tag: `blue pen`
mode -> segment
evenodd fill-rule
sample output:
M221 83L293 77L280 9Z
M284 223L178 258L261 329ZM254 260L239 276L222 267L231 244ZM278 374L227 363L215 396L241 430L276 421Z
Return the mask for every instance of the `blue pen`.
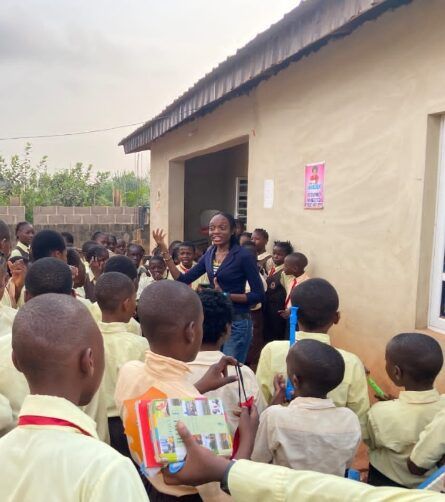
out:
M176 462L176 463L169 464L169 471L171 474L175 474L179 472L183 467L185 464L184 460L180 462Z
M296 329L298 321L298 307L291 307L290 310L291 310L289 326L289 334L290 348L294 345L296 341ZM288 378L286 386L286 398L289 402L293 396L294 388L290 380Z

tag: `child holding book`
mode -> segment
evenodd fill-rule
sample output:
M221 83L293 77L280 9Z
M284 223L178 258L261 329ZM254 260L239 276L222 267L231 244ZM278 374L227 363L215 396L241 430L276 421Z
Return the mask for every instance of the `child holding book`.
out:
M197 294L186 285L173 281L157 281L143 291L138 304L138 312L143 334L148 340L150 348L146 353L145 362L133 361L126 363L120 370L115 395L116 403L123 419L123 402L141 396L153 386L168 397L177 398L195 397L236 380L234 376L227 376L227 366L236 362L231 357L222 357L218 363L211 366L208 372L194 384L189 381L190 370L187 364L195 359L201 346L204 320L202 305ZM149 478L148 494L152 502L158 500L175 500L171 497L191 496L190 500L200 500L197 490L191 487L166 487L161 474L154 477ZM204 500L215 497L219 499L219 488L214 486L200 487L199 492ZM171 311L173 303L175 310Z
M326 396L341 383L344 377L345 363L340 353L331 346L316 340L304 339L297 342L290 350L287 356L287 374L295 390L294 397L288 407L282 406L285 397L279 384L274 402L278 403L266 409L261 416L251 460L288 467L299 470L308 470L343 476L352 463L361 439L360 423L354 412L344 407L336 407L333 401Z
M36 502L52 500L67 500L79 502L148 501L144 489L136 470L130 461L98 439L95 422L78 407L88 404L99 388L104 368L104 354L102 338L96 324L87 311L77 300L67 295L47 294L33 299L20 309L14 323L12 341L13 353L12 358L17 369L24 374L31 392L24 401L20 411L18 426L0 440L0 499L15 501L32 500ZM57 323L50 321L57 317Z

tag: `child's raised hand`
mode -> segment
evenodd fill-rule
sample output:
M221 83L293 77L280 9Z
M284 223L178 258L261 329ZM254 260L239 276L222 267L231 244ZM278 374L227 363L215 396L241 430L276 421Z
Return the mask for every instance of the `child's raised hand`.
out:
M27 269L27 268L23 260L18 260L14 262L8 261L8 267L10 271L11 275L11 279L17 289L21 289L24 285Z
M238 380L238 376L228 376L227 366L236 366L238 363L235 358L228 356L223 356L218 363L212 365L200 380L194 384L194 385L201 394L217 389Z
M273 381L274 391L274 395L272 399L271 405L282 404L286 403L286 380L282 374L276 374Z
M183 485L196 486L215 481L221 481L230 462L229 460L223 457L219 457L209 450L198 444L186 427L182 422L178 422L176 427L179 435L183 441L187 450L187 454L184 465L177 473L173 474L166 468L162 470L164 480L167 485Z
M154 240L161 250L161 252L166 253L168 252L168 248L165 242L165 239L166 235L163 230L158 228L159 229L153 230L152 235Z

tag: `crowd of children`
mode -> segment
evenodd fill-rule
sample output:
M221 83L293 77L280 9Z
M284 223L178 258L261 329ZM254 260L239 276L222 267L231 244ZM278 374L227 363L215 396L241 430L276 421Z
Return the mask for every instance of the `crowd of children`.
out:
M323 279L307 276L308 259L288 241L275 241L269 253L269 232L259 227L247 233L244 224L220 212L210 220L208 245L199 250L192 241L167 243L161 229L152 232L156 246L150 254L138 243L97 230L85 243L76 243L71 233L46 229L35 234L30 222L18 223L14 248L8 226L0 220L0 497L1 501L79 501L132 500L171 501L268 500L393 500L416 500L442 497L432 492L412 490L429 477L445 458L445 398L433 385L444 364L441 347L432 337L418 333L401 333L390 339L385 352L387 377L402 390L397 398L388 395L371 406L364 363L353 353L336 346L328 332L340 321L339 297L333 285ZM198 444L180 422L176 427L188 450L185 463L175 471L167 468L149 477L135 451L130 429L133 419L127 404L154 391L170 398L207 397L223 401L230 433L239 440L234 460L218 457ZM363 472L361 482L349 480L360 444L368 446L369 472ZM289 343L291 307L299 307L294 346Z

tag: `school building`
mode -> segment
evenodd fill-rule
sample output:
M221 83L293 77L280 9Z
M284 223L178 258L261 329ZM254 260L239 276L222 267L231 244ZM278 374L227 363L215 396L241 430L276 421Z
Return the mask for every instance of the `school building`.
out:
M199 239L207 210L225 210L247 220L248 229L267 228L272 239L288 239L310 259L309 275L325 278L333 283L340 294L342 319L334 334L334 343L357 353L381 384L390 388L384 373L384 348L388 339L399 332L421 329L433 333L445 349L444 272L445 225L445 60L445 0L307 0L210 72L157 116L121 141L126 153L151 149L151 228L162 227L168 232L169 239ZM324 161L324 209L304 209L306 165ZM445 377L440 384L445 392Z

